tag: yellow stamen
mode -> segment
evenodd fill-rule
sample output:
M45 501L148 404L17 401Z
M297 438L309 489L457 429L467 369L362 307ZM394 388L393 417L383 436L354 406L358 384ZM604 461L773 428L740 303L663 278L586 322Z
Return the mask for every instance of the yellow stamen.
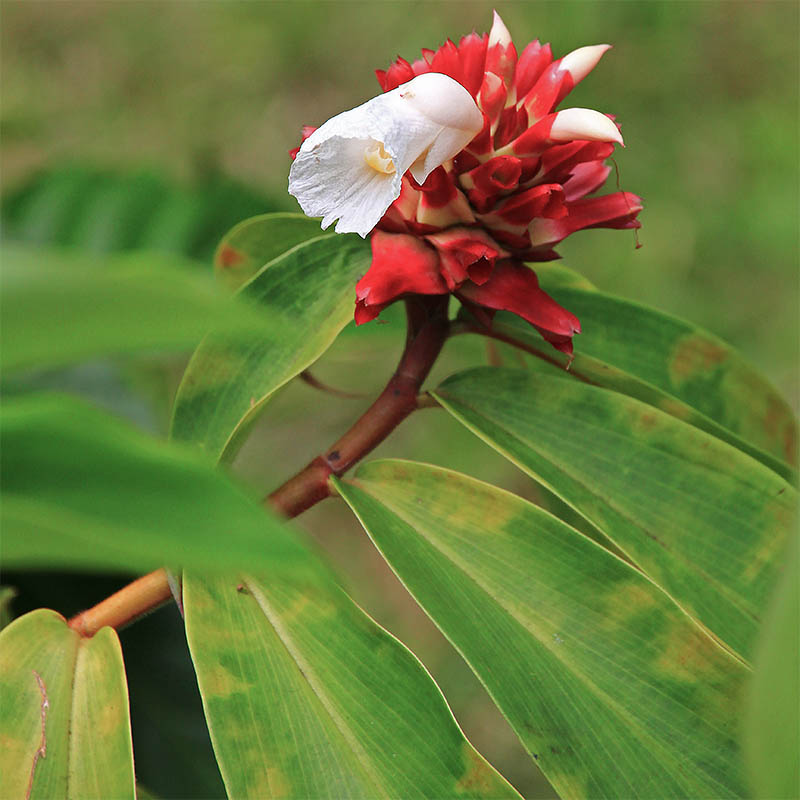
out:
M390 155L386 152L382 143L376 142L367 147L364 153L364 160L371 168L378 172L386 174L391 174L395 172L396 168Z

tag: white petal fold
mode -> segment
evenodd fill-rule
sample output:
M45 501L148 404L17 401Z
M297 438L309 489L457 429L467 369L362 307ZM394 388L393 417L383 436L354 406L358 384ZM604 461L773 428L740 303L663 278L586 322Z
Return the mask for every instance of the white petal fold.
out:
M569 108L558 112L553 123L549 136L552 141L564 141L581 140L615 142L624 146L623 140L619 130L613 121L605 115L595 110L582 108Z
M497 11L493 10L493 23L489 34L488 49L497 44L507 47L512 41L511 35Z
M323 230L337 220L336 232L354 232L366 237L400 193L402 176L409 169L415 180L422 183L434 169L460 152L483 127L483 116L468 91L455 80L441 73L426 73L353 109L331 118L304 141L290 170L289 193L296 197L303 211L310 216L321 216Z
M606 52L611 49L611 45L605 44L586 46L577 49L567 54L560 60L559 65L560 70L569 72L575 85L581 82L595 67Z

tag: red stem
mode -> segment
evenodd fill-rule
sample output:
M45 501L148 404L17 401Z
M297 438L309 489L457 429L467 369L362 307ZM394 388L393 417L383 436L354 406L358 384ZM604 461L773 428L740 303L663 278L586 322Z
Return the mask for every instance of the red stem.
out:
M349 430L323 454L314 459L302 470L264 499L275 511L289 518L296 516L331 494L328 480L331 475L340 476L377 446L416 408L420 388L440 352L448 333L447 306L440 297L428 298L415 298L407 301L408 331L406 346L397 368L379 397Z

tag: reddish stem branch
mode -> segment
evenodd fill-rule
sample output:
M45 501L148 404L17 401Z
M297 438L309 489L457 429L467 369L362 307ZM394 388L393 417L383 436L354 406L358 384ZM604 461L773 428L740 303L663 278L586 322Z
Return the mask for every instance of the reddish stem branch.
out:
M573 368L570 361L566 365L554 356L549 356L538 349L516 338L512 334L508 334L501 330L464 321L459 321L451 324L450 337L462 334L475 334L483 336L491 340L501 341L540 359L570 373L573 377L587 384L599 385L579 371Z
M397 368L381 394L350 430L323 454L314 459L300 472L264 499L275 511L287 517L294 517L330 495L328 480L331 475L340 476L382 442L417 406L419 390L440 352L448 333L446 307L441 298L417 298L407 301L408 331L406 346Z
M69 620L69 626L85 637L91 637L103 627L108 626L119 629L166 603L172 597L166 570L159 569L134 581L93 607L78 614Z
M341 475L383 441L418 405L419 390L430 371L448 335L447 297L416 297L406 301L408 324L406 346L397 368L382 393L346 434L322 455L315 458L302 470L267 497L264 502L286 518L295 517L332 493L327 481L331 475ZM73 617L68 624L83 636L91 637L106 625L119 629L165 603L172 597L166 570L160 569L138 579L92 608Z

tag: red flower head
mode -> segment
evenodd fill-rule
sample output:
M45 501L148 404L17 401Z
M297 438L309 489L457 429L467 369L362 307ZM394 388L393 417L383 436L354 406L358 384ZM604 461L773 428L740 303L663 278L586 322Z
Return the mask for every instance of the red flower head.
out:
M317 130L306 128L290 174L290 188L307 214L323 216L323 228L338 218L337 231L355 231L371 237L373 259L369 270L356 286L356 324L372 320L389 304L408 294L455 294L463 303L489 319L496 310L508 310L526 319L556 348L571 355L573 335L581 330L577 319L540 289L535 273L522 262L558 259L554 246L575 231L590 227L639 228L640 197L624 192L591 197L611 172L604 162L623 140L613 118L589 109L576 108L554 111L569 92L595 67L609 45L586 46L554 61L549 46L533 41L518 55L507 30L496 11L490 34L465 36L457 46L450 41L411 64L401 58L376 74L385 94L334 118Z

